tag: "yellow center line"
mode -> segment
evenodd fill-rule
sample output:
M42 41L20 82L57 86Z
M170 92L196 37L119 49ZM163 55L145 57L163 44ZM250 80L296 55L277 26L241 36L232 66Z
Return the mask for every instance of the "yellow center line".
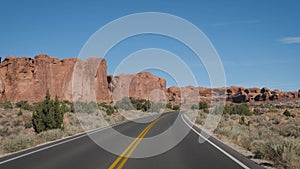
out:
M126 156L118 167L118 169L120 169L124 166L128 159L132 154L137 147L141 141L149 131L154 125L155 124L161 119L168 115L164 115L160 117L152 122L139 134L135 140L131 142L131 143L122 153L110 166L109 169L113 169L125 155L126 155ZM127 154L127 153L130 149L130 152Z
M133 153L144 137L149 131L158 121L154 121L156 122L152 124L150 128L148 128L146 132L141 136L142 137L138 139L138 141L133 147L127 155L122 161L118 167L117 169L122 169L123 167L126 163L128 159Z

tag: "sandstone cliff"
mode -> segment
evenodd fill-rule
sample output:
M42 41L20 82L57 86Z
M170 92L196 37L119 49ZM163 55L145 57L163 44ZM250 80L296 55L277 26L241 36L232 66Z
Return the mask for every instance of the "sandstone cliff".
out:
M98 101L109 101L110 97L108 94L108 84L106 78L106 63L104 59L88 60L84 62L74 58L60 60L56 58L52 58L47 55L42 54L35 56L34 59L25 57L21 58L8 56L0 65L0 97L1 101L13 101L13 102L25 100L35 102L43 100L47 89L48 89L53 97L56 96L63 100L68 100L72 101L72 79L76 65L78 67L86 65L90 65L95 62L97 66L96 73L92 72L95 83L94 85L97 86L96 95Z
M165 97L166 89L166 80L159 77L155 76L148 72L140 72L142 73L132 74L123 74L116 76L109 76L108 79L111 93L113 101L114 100L120 100L125 97L133 97L137 99L145 99L160 102L166 102L166 95Z
M124 97L133 97L139 99L147 99L159 102L169 102L173 104L188 103L196 103L199 101L210 101L213 99L222 99L221 95L226 95L227 101L237 103L262 101L284 99L291 99L300 97L300 90L297 92L281 92L278 90L271 90L267 88L246 88L233 86L225 88L214 89L190 86L182 87L174 87L166 88L166 80L162 78L155 76L148 72L143 72L135 74L123 74L116 76L107 76L107 69L106 60L99 58L89 58L84 61L74 58L61 60L43 54L35 56L34 59L25 57L21 58L9 56L4 61L0 63L0 101L11 101L15 102L25 100L35 102L43 100L47 89L48 89L53 97L57 96L62 100L82 100L89 101L96 100L99 102L110 102L114 100L120 100Z

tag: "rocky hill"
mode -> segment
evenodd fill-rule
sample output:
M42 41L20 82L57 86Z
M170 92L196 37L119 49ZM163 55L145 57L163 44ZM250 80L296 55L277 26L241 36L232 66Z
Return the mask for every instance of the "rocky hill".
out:
M46 91L48 88L52 96L58 96L60 99L72 101L73 99L80 100L96 100L99 102L110 102L113 100L119 100L126 96L142 99L149 99L162 102L169 102L173 104L188 103L194 103L200 100L209 102L212 98L217 99L224 93L228 102L240 103L284 99L300 98L300 90L296 92L281 92L278 90L271 90L267 88L255 88L231 87L214 89L190 86L184 87L174 87L166 88L166 80L162 78L155 76L148 72L143 72L135 74L123 74L116 76L107 75L107 69L106 60L99 58L90 58L84 61L74 58L61 60L57 58L53 58L44 54L34 56L34 59L26 57L21 58L17 57L8 56L4 61L0 63L0 101L11 101L15 102L25 100L35 102L43 100Z

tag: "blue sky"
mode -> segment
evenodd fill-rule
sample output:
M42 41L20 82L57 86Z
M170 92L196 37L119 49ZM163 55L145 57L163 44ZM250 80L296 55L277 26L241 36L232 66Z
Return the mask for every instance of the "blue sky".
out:
M300 82L299 78L300 70L299 66L300 60L300 1L285 1L281 0L269 1L256 0L250 1L243 0L231 1L177 1L173 0L127 1L104 0L100 1L84 1L74 0L70 1L52 0L28 0L24 1L8 0L0 0L0 56L5 57L9 55L18 56L27 56L32 57L40 53L44 53L61 58L77 57L84 44L93 33L106 24L122 16L139 12L160 12L172 14L183 18L194 24L206 34L218 52L224 66L228 86L232 85L250 87L268 87L287 91L300 89ZM146 48L159 48L170 51L181 57L190 66L198 81L199 86L210 87L207 74L201 63L195 63L191 57L193 53L181 43L169 38L153 35L132 37L121 43L110 51L106 57L108 64L108 73L112 74L121 60L132 52ZM167 74L154 70L150 70L155 74L166 78L169 86L175 85L175 81Z

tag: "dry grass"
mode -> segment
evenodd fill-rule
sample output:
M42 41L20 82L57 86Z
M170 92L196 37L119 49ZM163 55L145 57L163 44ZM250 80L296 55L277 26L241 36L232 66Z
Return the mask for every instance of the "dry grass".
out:
M244 148L250 151L254 154L254 158L269 160L275 163L273 167L281 169L296 169L300 168L300 120L296 118L286 117L282 114L287 107L296 107L291 105L286 106L281 103L281 108L277 108L276 111L266 113L262 115L245 116L245 120L250 122L249 126L241 124L238 120L242 117L239 115L232 115L224 114L218 126L214 132L218 138L228 141ZM188 117L203 127L207 114L200 111L196 113L189 113ZM300 114L300 110L298 108L290 109L294 114ZM276 107L271 105L266 105L270 107Z
M27 110L22 110L22 113L20 113L20 108L15 108L9 109L0 108L0 156L6 154L18 151L32 147L36 146L43 143L78 134L86 131L122 122L126 120L120 113L116 113L109 115L104 111L99 110L91 113L73 113L67 112L64 116L64 126L63 130L58 129L50 130L36 134L32 128L25 128L26 123L31 123L32 112ZM148 116L154 113L143 113L139 112L131 113L123 112L130 120L144 116Z

